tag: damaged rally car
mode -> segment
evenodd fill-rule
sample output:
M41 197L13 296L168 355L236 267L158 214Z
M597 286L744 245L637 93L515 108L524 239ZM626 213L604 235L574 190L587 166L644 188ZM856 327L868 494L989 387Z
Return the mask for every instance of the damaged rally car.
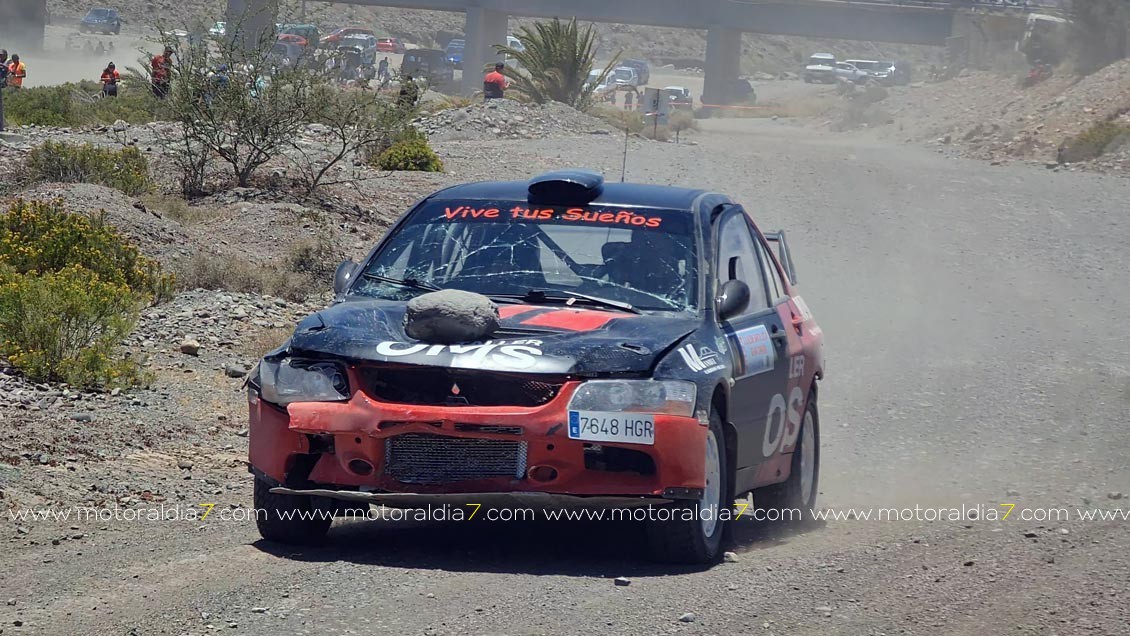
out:
M263 358L249 379L249 444L259 531L267 540L309 542L325 535L334 514L378 504L399 508L473 504L554 507L649 507L645 521L652 555L664 561L708 562L718 557L735 498L752 492L755 508L809 510L816 499L819 452L816 380L823 376L822 334L802 299L793 292L795 276L784 234L760 232L740 205L723 194L673 187L610 183L591 171L563 171L520 182L471 183L442 190L419 202L396 223L362 263L343 262L335 275L335 303L303 320L286 343ZM410 304L451 290L489 303L497 322L478 335L412 331Z

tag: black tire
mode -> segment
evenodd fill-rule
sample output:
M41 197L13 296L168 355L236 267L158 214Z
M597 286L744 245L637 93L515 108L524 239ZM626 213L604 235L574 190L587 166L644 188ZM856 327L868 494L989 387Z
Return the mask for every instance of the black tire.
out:
M274 494L270 492L272 485L257 476L254 485L254 506L256 510L256 524L260 534L265 540L288 544L309 544L317 542L324 537L332 523L332 511L319 508L310 497L280 494Z
M802 521L811 519L811 512L815 507L819 486L819 461L820 455L819 438L819 420L817 402L815 392L809 392L800 430L797 439L797 444L792 454L790 474L785 482L757 489L753 492L753 503L755 508L765 512L765 518L787 521ZM806 493L802 481L802 459L804 455L806 442L812 444L812 479ZM796 519L795 510L801 511L801 519Z
M711 411L709 434L714 435L719 461L720 483L717 520L710 535L696 513L689 519L684 518L683 512L698 512L699 501L678 502L671 504L656 514L670 512L671 518L648 520L647 525L648 548L651 558L656 561L668 563L705 564L716 562L721 555L733 500L730 471L721 419L717 412Z

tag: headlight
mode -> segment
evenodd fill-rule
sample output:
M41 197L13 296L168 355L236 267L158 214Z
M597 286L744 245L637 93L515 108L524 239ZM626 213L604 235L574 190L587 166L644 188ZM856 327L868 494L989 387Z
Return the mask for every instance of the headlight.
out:
M349 396L348 382L344 372L338 364L332 362L301 360L286 358L279 361L262 360L259 366L259 379L263 400L282 406L295 402L318 402L347 400Z
M568 409L580 411L625 412L663 414L691 417L694 409L696 394L696 386L693 382L673 380L594 380L585 382L580 386L569 402Z

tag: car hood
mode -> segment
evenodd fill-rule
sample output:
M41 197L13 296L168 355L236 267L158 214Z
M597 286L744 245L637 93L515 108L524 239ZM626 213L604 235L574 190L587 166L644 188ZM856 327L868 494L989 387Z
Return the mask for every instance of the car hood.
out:
M565 307L560 305L500 305L501 325L491 340L474 343L444 345L421 342L408 337L404 330L406 303L371 299L342 302L309 316L298 325L290 341L290 352L299 355L333 356L350 360L474 369L520 373L588 376L608 374L648 374L662 354L696 328L697 318L692 314L637 315L624 312Z

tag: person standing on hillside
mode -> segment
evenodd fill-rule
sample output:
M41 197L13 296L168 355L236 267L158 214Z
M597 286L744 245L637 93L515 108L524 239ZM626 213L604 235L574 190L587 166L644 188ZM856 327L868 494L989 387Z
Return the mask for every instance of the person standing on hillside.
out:
M3 90L7 84L8 65L7 61L8 57L8 52L4 49L0 49L0 131L3 131L5 127L5 123L3 113Z
M484 100L504 98L504 92L510 86L510 82L502 73L506 65L500 62L495 64L494 70L485 76L483 84Z
M171 68L173 51L170 47L166 47L162 54L154 56L151 61L151 75L152 89L154 96L160 99L164 99L167 95L169 91L171 78Z
M8 86L16 88L22 88L23 81L26 76L26 65L20 59L19 54L12 54L10 63L8 65Z
M102 84L102 95L105 97L116 97L118 92L118 83L120 79L120 73L117 71L114 63L111 61L101 74L100 81Z

